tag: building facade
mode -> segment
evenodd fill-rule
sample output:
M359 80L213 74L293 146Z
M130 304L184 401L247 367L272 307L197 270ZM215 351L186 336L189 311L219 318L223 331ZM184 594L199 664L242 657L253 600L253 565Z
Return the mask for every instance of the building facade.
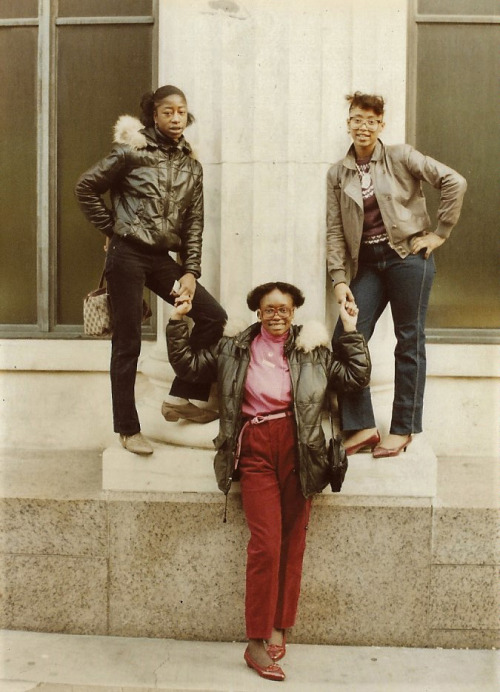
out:
M494 173L500 139L493 101L500 13L496 1L396 0L374 3L367 0L245 0L145 0L126 2L80 0L5 2L0 24L0 44L7 96L3 108L4 153L2 233L3 255L0 356L2 447L104 448L113 441L108 380L109 341L82 338L81 298L97 284L103 261L102 239L80 214L72 193L78 174L110 149L112 124L123 111L137 116L141 93L164 82L181 86L197 121L186 133L204 167L206 217L202 281L234 318L253 319L242 307L250 287L272 279L291 281L305 290L306 302L297 319L321 319L333 330L335 311L325 265L325 221L326 171L348 148L345 95L356 90L384 94L386 105L385 143L408 142L462 172L469 182L462 218L447 244L437 251L438 273L428 323L428 375L425 414L425 434L438 456L498 454L499 348L500 308L498 298L498 192ZM155 317L146 327L137 388L145 432L165 442L179 442L158 413L170 376L163 333L169 307L154 301ZM391 317L385 314L372 342L375 389L384 428L390 416L393 341ZM193 432L192 444L209 447L211 443L201 432ZM434 191L428 190L430 209L435 209Z

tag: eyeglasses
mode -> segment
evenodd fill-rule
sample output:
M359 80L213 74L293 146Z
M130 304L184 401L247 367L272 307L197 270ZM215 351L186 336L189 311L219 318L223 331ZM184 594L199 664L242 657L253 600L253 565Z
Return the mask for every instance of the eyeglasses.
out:
M383 121L371 118L365 119L355 116L349 118L350 125L354 129L358 129L365 125L369 131L375 131L379 125Z
M287 318L292 314L292 309L282 306L283 307L274 308L270 307L264 308L261 312L263 317L268 318L273 318L276 314L280 317Z

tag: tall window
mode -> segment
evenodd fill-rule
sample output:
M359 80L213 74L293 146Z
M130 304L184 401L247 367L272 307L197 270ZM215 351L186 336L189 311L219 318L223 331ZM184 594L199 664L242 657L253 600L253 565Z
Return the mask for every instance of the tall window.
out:
M120 114L137 115L141 95L152 88L156 75L155 32L156 0L0 0L0 71L2 86L0 113L0 147L2 166L0 177L0 254L2 261L0 284L0 323L3 336L36 336L77 337L82 335L82 298L96 286L104 263L104 237L89 224L79 210L73 191L78 175L110 151L112 143L112 126ZM144 330L153 333L151 325Z
M497 341L500 336L500 234L499 230L500 194L499 176L500 146L500 119L498 115L498 86L500 82L500 65L498 47L500 43L500 4L494 0L413 0L413 34L410 44L410 139L419 150L453 167L466 177L468 186L461 218L450 239L435 253L437 273L429 310L427 325L430 339L449 341L480 342ZM439 194L433 190L427 191L431 214L435 215Z

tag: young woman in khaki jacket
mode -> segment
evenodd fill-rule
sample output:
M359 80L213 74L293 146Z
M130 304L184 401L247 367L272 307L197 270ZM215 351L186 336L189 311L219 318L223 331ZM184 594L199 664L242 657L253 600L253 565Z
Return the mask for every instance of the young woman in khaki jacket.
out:
M374 458L396 456L411 443L412 434L422 432L423 398L426 374L425 319L435 268L432 252L446 241L458 220L466 187L466 180L452 169L405 144L386 147L378 138L384 127L384 101L382 97L358 92L347 98L349 105L348 130L353 142L345 158L330 167L327 178L327 263L337 302L342 305L356 303L359 309L358 329L369 341L377 322L389 302L397 341L395 352L395 384L392 417L389 433L382 441L376 426L369 388L341 395L339 399L341 425L346 437L345 444L348 455L371 448ZM431 225L421 185L424 180L441 192L435 231ZM333 337L334 348L342 329L339 321ZM351 284L347 276L349 263L351 270Z

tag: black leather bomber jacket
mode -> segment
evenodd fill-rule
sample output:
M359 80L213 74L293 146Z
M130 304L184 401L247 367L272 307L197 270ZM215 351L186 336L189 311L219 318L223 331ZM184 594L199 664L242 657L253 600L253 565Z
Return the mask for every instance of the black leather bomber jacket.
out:
M201 274L201 255L204 214L203 207L203 173L201 164L191 156L191 148L184 138L177 143L164 137L153 128L144 128L138 119L129 116L121 116L114 128L114 147L108 155L84 173L78 180L75 191L80 207L87 218L95 227L110 237L114 234L126 237L156 253L178 252L185 273L190 271L197 279ZM101 195L110 191L112 209L107 207Z
M329 340L326 328L318 322L309 322L302 326L292 325L285 347L285 353L289 366L293 396L293 410L297 433L297 445L296 462L303 495L309 497L323 490L329 482L326 438L321 424L328 390L355 390L366 386L370 380L371 362L365 338L358 332L348 333L340 337L334 354L327 346ZM170 320L166 330L169 360L177 375L189 381L213 381L217 378L220 422L219 434L214 441L215 449L214 470L219 489L227 495L234 477L235 457L239 433L243 424L241 410L245 380L250 358L250 344L261 328L259 322L233 337L224 336L218 343L207 349L192 351L189 345L187 322Z

